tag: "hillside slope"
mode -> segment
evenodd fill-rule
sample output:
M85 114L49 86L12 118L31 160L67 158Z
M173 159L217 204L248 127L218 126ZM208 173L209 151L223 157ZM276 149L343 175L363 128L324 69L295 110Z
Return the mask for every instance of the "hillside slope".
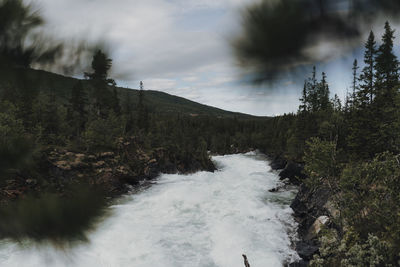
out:
M201 104L184 98L168 94L163 92L150 90L145 90L145 103L149 111L159 113L166 113L170 112L195 115L209 115L221 117L254 118L254 116L236 112L232 112L206 105ZM69 98L71 88L80 80L75 78L65 76L41 70L27 69L18 69L18 70L7 75L1 74L0 84L19 84L18 86L28 87L33 90L54 90L56 96L65 100ZM138 102L139 90L127 88L117 87L119 97L123 100L124 98L129 97L133 104ZM25 81L29 81L28 84L22 84L20 77L22 76L26 77ZM85 84L89 82L85 80L81 81Z

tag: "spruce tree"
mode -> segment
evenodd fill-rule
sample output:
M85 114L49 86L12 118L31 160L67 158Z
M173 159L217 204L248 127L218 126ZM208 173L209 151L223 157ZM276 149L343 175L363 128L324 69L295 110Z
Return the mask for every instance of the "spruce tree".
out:
M398 151L398 146L400 130L399 97L398 87L399 81L399 63L396 56L393 51L394 30L392 30L388 22L385 23L385 32L382 38L382 43L379 48L376 60L376 95L372 105L373 116L371 116L373 120L371 123L373 125L372 140L373 148L370 150L374 153L378 153L386 151L397 153Z
M105 81L110 85L114 85L114 80L110 79L107 78L109 70L111 69L112 65L112 61L111 59L107 57L107 55L100 50L98 50L93 56L91 66L93 70L93 73L85 73L85 77L86 77L92 80L98 80Z
M125 126L124 130L125 134L131 133L134 129L134 127L135 123L133 115L132 103L130 94L127 89L125 96L123 109L123 112L125 116Z
M398 85L399 75L398 73L399 69L399 63L396 56L393 51L394 33L395 31L391 29L389 22L385 22L385 32L382 38L382 43L378 50L375 67L376 73L376 83L378 88L378 94L382 93L385 94L389 92L394 86Z
M314 112L318 110L319 103L318 102L318 85L316 75L316 68L317 67L313 66L312 76L309 78L308 79L306 91L307 93L307 99L309 110L312 112Z
M108 73L112 66L112 60L104 53L100 49L93 55L92 65L93 73L85 73L85 77L91 80L93 86L95 90L93 95L95 99L94 107L96 114L102 117L107 117L109 112L112 111L119 115L121 110L118 95L115 87L116 85L114 80L108 77Z
M299 112L305 113L308 109L308 100L307 85L307 81L305 81L304 84L302 92L302 97L299 99L301 104L299 106Z
M371 158L374 154L374 140L373 136L377 129L377 124L372 120L376 115L376 110L374 113L372 106L372 102L375 98L376 93L375 72L375 62L377 51L374 33L371 31L365 44L364 61L365 65L361 72L360 76L358 80L360 84L357 88L354 86L357 82L356 78L355 63L353 66L353 92L350 103L352 105L347 115L348 125L348 133L347 140L351 153L355 156L361 158Z
M355 104L356 100L356 92L358 89L357 81L358 79L358 74L357 72L359 68L357 59L355 59L353 63L353 66L352 71L353 69L352 77L353 75L352 84L352 90L353 88L352 97L353 105Z
M59 107L56 101L56 97L53 89L49 89L49 90L41 92L35 100L35 104L38 106L36 115L38 122L42 129L41 136L42 141L48 143L52 143L56 139L59 134L60 126L62 121L60 120L59 113Z
M340 99L338 95L336 94L335 94L333 99L332 100L333 107L334 111L339 112L343 111L342 110L342 104Z
M319 109L320 110L328 110L331 106L330 99L329 101L329 96L330 92L328 83L327 82L327 77L325 73L326 72L322 72L322 77L321 81L318 85L318 94L317 101Z
M112 98L110 100L111 104L110 102L111 109L112 108L116 115L120 115L121 111L121 107L119 101L118 93L115 87L113 87L112 92Z
M346 92L344 104L344 111L345 113L349 113L351 105L351 100L349 96L348 88L346 88Z
M71 97L69 100L69 123L74 129L78 137L83 130L88 119L87 112L88 97L86 92L80 80L72 89L71 93Z
M359 79L360 83L360 87L357 96L358 100L363 104L371 104L375 94L374 90L375 80L375 60L377 52L375 37L373 31L371 31L368 38L367 42L365 43L364 62L365 66L362 71Z
M141 89L139 90L138 109L138 123L137 123L140 129L147 131L148 129L148 112L146 107L144 103L144 98L145 98L143 89ZM141 81L141 88L143 88L143 85Z

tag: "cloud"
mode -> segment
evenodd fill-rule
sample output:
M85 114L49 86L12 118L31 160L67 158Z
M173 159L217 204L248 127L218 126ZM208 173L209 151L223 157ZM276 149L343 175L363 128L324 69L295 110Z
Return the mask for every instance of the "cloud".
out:
M246 4L260 0L122 0L115 1L105 0L38 0L48 25L46 29L67 40L83 38L89 42L103 42L107 44L113 63L112 77L117 79L118 85L137 88L140 80L144 81L145 89L158 90L185 97L198 102L230 110L261 115L271 115L291 111L298 105L293 103L298 99L296 90L286 99L282 105L268 94L260 95L252 88L239 83L240 77L236 68L229 44L229 36L239 30L240 10Z
M195 10L202 9L222 9L220 8L226 9L226 7L241 7L247 5L248 3L252 3L255 1L249 0L176 0L174 1L170 1L181 7L183 10L188 11L195 9Z
M172 79L147 79L149 80L145 80L144 83L145 89L150 90L160 90L158 91L166 90L170 90L177 87L177 81Z
M187 76L181 79L185 82L195 82L199 80L199 77L198 77L194 75L190 76Z
M215 30L192 31L184 29L184 23L191 18L182 20L183 13L202 8L227 8L236 6L238 1L232 0L210 1L205 0L188 1L146 0L129 1L125 0L114 1L102 0L91 1L71 0L67 1L57 0L38 0L48 24L46 29L66 39L77 38L84 38L89 42L106 41L110 48L111 56L114 61L114 72L128 74L127 80L133 80L140 77L153 76L174 76L190 71L194 71L217 62L226 61L230 57L225 40ZM180 6L188 7L187 11L182 11Z

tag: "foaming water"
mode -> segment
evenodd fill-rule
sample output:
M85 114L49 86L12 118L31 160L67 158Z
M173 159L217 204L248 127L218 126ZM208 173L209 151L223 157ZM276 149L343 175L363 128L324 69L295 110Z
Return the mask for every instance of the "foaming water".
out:
M294 195L293 190L273 194L267 191L280 183L276 174L271 172L266 161L253 153L243 155L218 156L213 158L220 170L214 173L202 172L191 175L162 175L154 185L140 192L128 196L122 204L111 206L111 216L101 223L95 232L88 234L89 243L76 245L72 248L61 251L49 245L18 244L0 240L0 266L94 266L173 267L182 266L186 267L243 266L242 254L247 254L251 267L279 266L298 257L291 247L290 234L294 232L295 226L289 204Z

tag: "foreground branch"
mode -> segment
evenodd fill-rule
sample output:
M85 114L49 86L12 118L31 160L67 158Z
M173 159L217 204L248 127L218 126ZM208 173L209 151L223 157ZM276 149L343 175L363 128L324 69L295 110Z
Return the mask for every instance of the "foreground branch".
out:
M244 263L245 267L250 267L250 265L248 261L247 256L244 254L242 255L244 259Z

